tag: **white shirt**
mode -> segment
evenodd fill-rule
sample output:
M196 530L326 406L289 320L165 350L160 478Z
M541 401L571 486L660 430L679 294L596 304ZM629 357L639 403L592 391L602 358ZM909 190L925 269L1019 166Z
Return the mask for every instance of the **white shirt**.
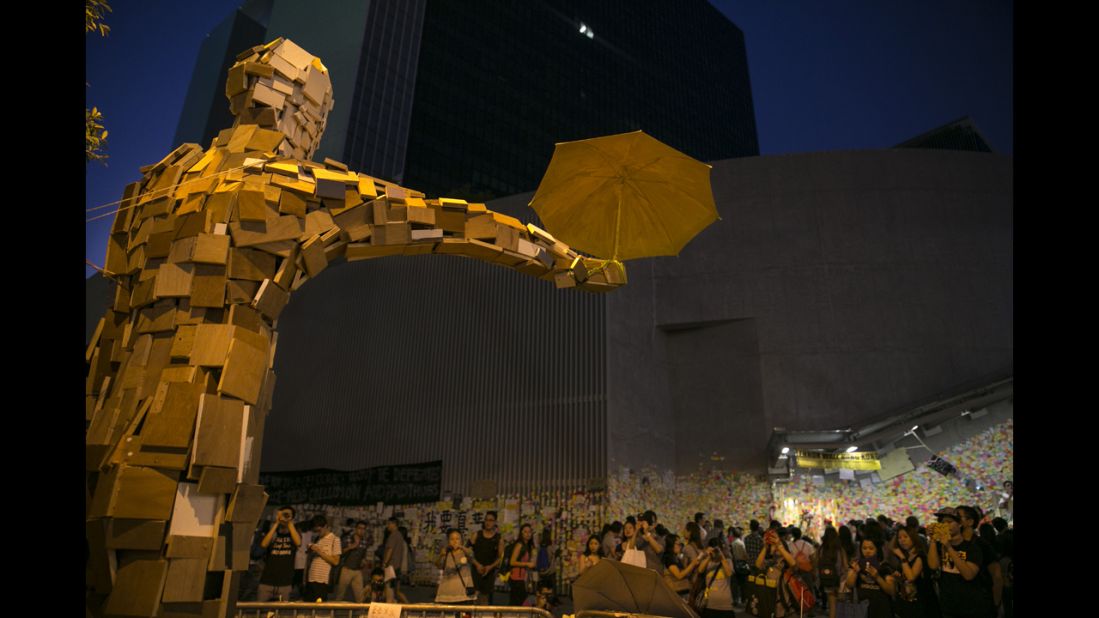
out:
M316 554L310 564L307 582L328 583L332 565ZM334 556L338 558L341 553L341 543L338 537L334 534L330 532L316 543L320 550L327 554Z

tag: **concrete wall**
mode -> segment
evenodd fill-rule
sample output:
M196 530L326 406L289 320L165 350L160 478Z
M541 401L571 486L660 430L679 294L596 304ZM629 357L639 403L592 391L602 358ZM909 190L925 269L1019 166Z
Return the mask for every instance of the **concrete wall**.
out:
M708 389L693 381L680 387L656 366L632 363L633 350L610 348L609 359L613 387L609 405L610 424L632 415L660 417L668 403L658 398L615 397L630 390L655 391L657 382L670 383L670 400L696 415L707 409L733 417L729 461L752 461L763 472L763 445L773 426L801 429L838 428L871 420L897 408L984 376L1011 373L1013 365L1013 229L1012 160L993 154L922 150L888 150L805 154L735 159L715 163L712 175L715 198L722 218L690 243L679 257L653 260L651 270L630 270L632 292L615 294L608 306L611 333L649 317L652 337L661 338L668 326L752 319L757 327L761 410L748 403L734 412L716 378ZM639 439L625 445L611 445L616 465L639 466L651 441ZM714 357L721 345L709 340L699 354L744 370L744 362ZM635 303L629 293L651 289L651 302ZM641 338L643 329L639 324L630 337ZM677 460L681 473L687 461Z

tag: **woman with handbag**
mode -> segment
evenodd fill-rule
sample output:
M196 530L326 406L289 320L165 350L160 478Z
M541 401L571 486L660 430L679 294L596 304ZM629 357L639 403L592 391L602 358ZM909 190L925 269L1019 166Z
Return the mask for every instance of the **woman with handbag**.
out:
M666 570L663 577L670 588L685 598L691 589L691 581L703 559L701 555L697 556L694 560L685 563L686 559L683 544L676 535L668 535L665 539L665 549L662 555L662 562Z
M527 587L528 570L536 567L533 545L533 534L532 527L529 523L522 525L518 541L513 545L510 558L511 570L508 579L510 591L509 606L522 606L529 594Z
M715 538L710 541L705 552L699 559L698 574L696 580L696 588L701 581L702 590L692 590L701 593L694 596L692 605L702 618L734 618L735 614L730 583L735 572L731 562L721 549L719 539Z
M840 585L841 573L845 573L845 568L849 563L849 555L840 540L840 534L834 526L828 525L825 530L820 549L820 559L818 563L818 570L819 580L826 596L828 605L829 618L836 618L836 607Z
M746 547L742 539L743 535L743 530L737 527L733 527L731 531L732 540L729 544L730 553L733 559L734 575L734 580L737 584L734 593L734 602L740 605L744 604L746 600L747 580L750 573L750 569L749 558Z
M927 549L918 533L918 529L910 526L898 529L895 545L888 560L897 570L895 586L897 597L893 607L900 618L938 618L940 614L936 595L930 575L930 570L926 568L927 558Z
M452 528L447 531L447 543L441 551L435 562L436 566L443 571L435 599L435 603L458 604L475 604L477 600L476 589L474 588L470 566L473 559L473 550L464 546L461 531Z

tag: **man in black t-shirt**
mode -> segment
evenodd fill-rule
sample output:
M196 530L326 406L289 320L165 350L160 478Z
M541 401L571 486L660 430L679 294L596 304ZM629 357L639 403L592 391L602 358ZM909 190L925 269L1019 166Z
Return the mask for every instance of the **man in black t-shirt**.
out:
M976 528L983 515L978 507L968 506L957 506L956 510L958 514L961 533L964 540L976 542L980 545L983 559L978 577L979 582L988 595L990 608L988 618L996 618L1001 601L1003 580L999 562L999 556L996 548L976 533Z
M266 550L264 567L257 593L257 601L262 602L274 600L288 601L294 574L294 557L302 539L293 523L294 509L285 505L277 510L275 523L261 541L259 546Z
M968 541L963 538L960 525L960 516L953 507L945 507L935 514L940 523L928 525L931 542L928 552L928 565L931 569L940 570L939 595L943 618L987 618L992 607L990 592L984 588L979 576L984 559L980 544L973 540Z

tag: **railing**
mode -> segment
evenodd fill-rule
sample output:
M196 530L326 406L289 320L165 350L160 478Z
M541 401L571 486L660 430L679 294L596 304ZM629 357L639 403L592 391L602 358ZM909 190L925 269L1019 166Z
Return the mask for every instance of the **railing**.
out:
M582 610L575 613L575 618L665 618L648 614L624 612L619 612L595 610Z
M347 603L343 602L321 603L289 602L237 602L235 618L367 618L371 603ZM424 603L425 604L402 604L401 618L508 618L554 618L547 610L531 607L489 606L481 605L453 605ZM588 612L592 614L605 614L609 617L616 615L609 612Z

